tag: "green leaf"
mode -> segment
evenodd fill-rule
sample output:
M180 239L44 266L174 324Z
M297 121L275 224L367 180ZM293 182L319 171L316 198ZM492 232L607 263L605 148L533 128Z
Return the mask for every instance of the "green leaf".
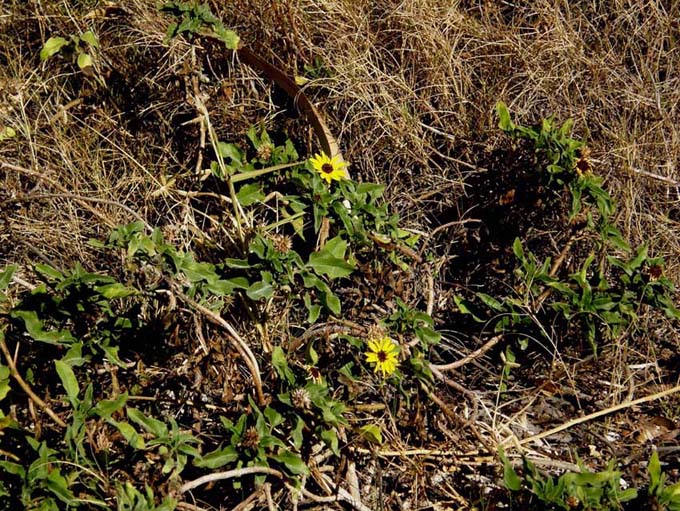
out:
M656 490L661 488L662 484L662 475L660 462L658 452L654 451L648 463L648 473L650 478L649 491L651 495L656 495Z
M59 281L63 280L65 278L64 274L60 271L49 265L45 264L34 264L34 270L49 279Z
M90 30L84 32L80 37L81 40L84 41L93 47L97 48L99 45L96 37L92 31Z
M93 63L92 58L88 53L82 52L78 54L77 63L77 64L80 69L84 70L93 66Z
M122 368L127 368L126 364L121 360L118 354L119 348L118 346L111 346L105 343L105 344L100 345L101 350L103 351L106 357L109 361Z
M305 424L303 420L299 417L296 417L296 423L295 428L291 431L290 436L293 442L293 446L297 449L301 449L303 442L303 431Z
M214 469L219 468L232 463L239 459L239 454L234 446L229 445L229 446L213 451L203 456L199 459L195 459L193 462L194 465L201 468Z
M336 295L331 292L323 294L323 300L326 307L336 316L340 316L341 312L341 304L340 300L337 295Z
M16 130L10 126L6 126L1 129L0 130L0 142L16 137Z
M307 345L306 354L306 358L309 364L313 366L316 366L319 360L319 357L311 342Z
M108 285L96 286L94 289L103 296L107 299L111 300L126 297L137 294L137 290L133 288L130 288L120 283L106 284Z
M481 317L481 313L478 311L473 303L463 298L458 295L453 295L454 302L457 307L462 314L467 314L471 315L473 319L477 322L484 322L485 320Z
M321 438L336 456L340 455L339 447L339 443L337 433L335 429L330 429L321 431Z
M511 119L509 111L507 107L504 103L499 101L496 105L496 111L499 118L499 122L498 127L502 130L506 132L510 132L514 131L515 127Z
M18 265L14 264L10 264L12 265L7 266L3 272L0 272L0 290L5 290L9 285L14 274L18 268Z
M441 334L437 332L433 329L428 327L416 327L414 330L416 335L421 342L426 346L430 346L435 345L439 343L441 339Z
M308 311L308 315L307 322L310 324L314 324L318 320L320 313L321 309L320 305L311 303L311 297L309 293L305 293L303 299L306 307Z
M69 488L68 480L62 475L60 469L55 469L50 471L45 482L46 487L58 498L63 502L69 506L76 505L76 498Z
M255 203L262 201L266 197L262 191L262 185L258 183L252 183L250 184L246 184L241 187L237 193L236 196L239 202L243 207L247 207Z
M505 455L503 449L499 446L499 456L503 464L504 483L507 488L512 491L519 491L521 488L521 480L515 471L510 462Z
M515 239L513 243L513 252L517 259L523 264L526 260L524 252L520 238L515 238Z
M228 258L224 259L224 263L228 268L241 269L248 269L252 266L248 260L244 259Z
M321 251L310 254L310 257L307 266L312 269L318 274L327 276L332 279L349 276L354 270L355 266L346 262L344 258L336 257L325 247Z
M275 428L284 422L286 422L282 415L273 408L267 406L264 411L264 416L266 417L269 424L272 429Z
M59 52L63 47L70 43L68 40L62 37L56 36L58 37L52 37L48 39L43 47L40 52L40 60L43 61Z
M237 166L241 166L245 155L243 151L239 147L232 143L218 142L217 149L221 157L225 158L229 158L233 162L237 164Z
M11 389L8 378L9 374L9 369L5 366L0 365L0 401L2 401L8 394ZM0 430L2 430L2 426L0 422Z
M128 394L129 393L125 392L113 400L102 400L97 403L93 410L99 417L106 419L110 418L112 414L122 409L126 403L128 398Z
M361 427L360 432L363 438L374 444L382 445L383 441L381 429L378 425L374 424L368 424Z
M0 461L0 469L10 474L18 476L24 479L26 472L25 467L19 464L7 461Z
M162 422L151 417L148 417L138 410L133 408L127 408L127 415L130 420L141 426L146 430L154 435L155 437L160 438L167 436L168 432L167 426Z
M35 311L15 310L11 312L11 317L18 318L23 320L27 331L30 337L37 341L44 342L51 344L68 344L76 341L75 337L68 330L45 331L42 324Z
M71 367L61 360L55 360L55 366L58 374L65 389L70 402L74 407L78 401L79 385L76 377Z
M133 426L126 422L110 421L119 431L131 447L137 450L141 450L145 449L145 443L141 435L135 430Z
M504 312L505 308L501 302L489 295L481 292L477 292L476 294L479 298L486 306L495 311L500 312Z
M274 289L272 285L264 281L260 281L251 285L246 291L247 296L251 299L255 301L262 299L267 299L271 297L274 293Z
M238 49L240 39L238 35L234 31L226 29L221 26L214 29L216 35L224 42L227 49L236 50Z
M269 456L273 459L284 465L290 473L297 475L309 475L309 469L300 456L288 450L283 449L278 455Z
M230 279L222 279L209 283L206 287L207 290L218 296L225 296L232 295L236 289L249 289L250 284L245 277L237 277Z
M295 384L295 374L289 366L287 362L285 354L283 350L280 346L275 346L272 352L272 363L278 375L282 380L286 381L291 385Z
M340 259L344 259L348 247L348 243L339 236L337 236L327 241L320 253L327 253L335 257Z

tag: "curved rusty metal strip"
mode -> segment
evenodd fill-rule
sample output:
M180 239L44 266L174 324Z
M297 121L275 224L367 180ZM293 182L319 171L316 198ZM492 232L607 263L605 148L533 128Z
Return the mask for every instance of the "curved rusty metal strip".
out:
M332 134L320 113L307 96L292 78L245 46L239 46L237 52L241 61L263 73L280 87L293 99L297 109L302 113L311 124L323 151L330 156L339 156L344 161L343 157L335 138ZM350 177L346 169L345 169L346 176Z

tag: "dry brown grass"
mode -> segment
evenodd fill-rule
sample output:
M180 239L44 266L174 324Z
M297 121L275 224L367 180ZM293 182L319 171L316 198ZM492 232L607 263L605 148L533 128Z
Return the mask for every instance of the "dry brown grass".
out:
M387 196L410 228L426 236L445 221L466 218L458 208L470 178L483 172L491 153L505 143L495 126L494 105L501 99L527 124L553 114L558 119L575 118L576 136L586 138L597 173L607 177L607 187L618 202L617 224L632 244L649 243L651 254L665 257L668 276L680 282L680 1L548 1L360 0L243 0L227 6L213 0L213 10L240 33L245 43L290 73L299 75L317 56L328 71L304 87L328 118L356 178L387 183ZM0 5L0 126L13 126L18 138L0 143L0 215L0 263L47 261L61 268L79 261L96 268L100 254L86 243L89 238L104 239L111 227L141 217L152 227L162 227L178 247L195 248L210 242L226 248L235 236L224 212L193 202L165 185L174 176L177 188L202 189L195 170L201 141L190 96L192 78L198 76L195 51L185 40L164 41L167 20L155 10L156 1L126 1L103 18L91 2L14 0ZM565 386L574 414L593 412L580 406L581 387L610 390L590 404L602 408L655 391L680 375L659 365L680 347L678 326L655 317L642 318L634 337L604 348L609 366L580 369L581 359L546 346L554 368L546 373ZM478 360L476 366L454 374L474 395L466 401L453 391L445 399L462 421L448 424L437 408L427 418L442 422L440 444L470 456L461 458L468 474L491 459L474 456L483 446L471 436L470 424L489 445L538 432L526 412L537 407L550 411L553 402L527 367L512 385L521 393L516 402L501 401L496 385L502 364L497 353ZM492 481L475 485L438 469L435 440L401 436L399 424L385 412L385 437L394 450L382 460L361 457L360 478L369 503L384 497L374 473L397 473L403 488L387 488L391 508L432 505L432 494L418 489L443 480L440 499L470 505ZM204 84L213 123L224 141L242 138L247 127L263 119L274 129L294 131L304 150L312 151L314 142L298 121L283 121L280 93L256 72L227 60L215 59ZM102 44L98 62L107 85L88 80L57 58L41 63L37 57L41 44L52 34L82 31L93 27ZM445 282L449 248L458 244L465 228L462 224L433 238L430 245L443 278L435 283L434 317L444 317L451 306L451 283ZM575 438L562 436L533 446L530 453L552 468L574 467L569 453ZM593 425L591 435L601 438L609 431L635 434L635 411ZM475 347L452 325L447 325L446 353L456 359ZM635 464L647 459L643 446L621 443L593 464L622 453ZM663 405L645 412L679 421L677 401L663 401ZM424 456L397 455L428 443ZM285 331L274 318L272 330Z

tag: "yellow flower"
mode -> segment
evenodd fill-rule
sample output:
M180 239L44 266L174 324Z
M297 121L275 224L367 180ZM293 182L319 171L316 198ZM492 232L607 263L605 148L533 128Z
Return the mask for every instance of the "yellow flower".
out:
M346 178L346 170L345 172L346 163L342 161L339 155L337 155L331 158L322 152L321 154L316 154L310 161L313 167L329 184L334 180L338 181Z
M369 351L365 354L367 362L375 365L375 372L381 371L384 377L392 374L395 370L398 364L397 356L400 350L398 346L388 337L384 336L385 337L369 340L368 347Z

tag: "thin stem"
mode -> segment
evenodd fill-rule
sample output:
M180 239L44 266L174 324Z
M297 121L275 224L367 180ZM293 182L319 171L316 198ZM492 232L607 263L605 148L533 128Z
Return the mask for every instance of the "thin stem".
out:
M225 329L229 334L235 347L244 360L250 371L254 383L258 401L261 406L265 401L261 377L256 357L250 348L245 342L234 328L223 318L209 309L184 294L175 283L168 281L173 286L175 294L183 301L202 314L212 323Z
M20 386L33 402L34 402L58 424L61 428L66 428L67 424L38 396L34 393L30 387L20 375L17 369L12 356L5 342L4 335L0 334L0 349L5 357L10 370L10 373Z
M496 335L479 348L461 359L447 364L440 365L434 364L430 364L430 369L440 371L445 371L457 369L482 356L497 344L503 337L503 335Z
M209 138L217 159L218 164L226 182L228 187L234 213L239 238L242 244L245 243L245 235L243 229L243 222L247 224L245 214L237 198L232 178L227 171L225 163L219 148L219 141L216 133L210 121L208 110L197 94L194 98L196 104L196 108L203 117L208 129Z
M205 475L184 484L179 489L179 493L185 493L202 485L212 482L239 477L252 474L264 474L273 475L281 479L284 479L284 474L277 470L267 467L256 467L248 467L221 472L214 473Z
M652 401L680 392L680 384L669 389L631 401L626 402L580 417L574 419L538 434L519 440L517 445L524 445L550 436L578 425L621 410L634 407L641 404ZM513 438L508 438L501 443L506 444L510 442Z

